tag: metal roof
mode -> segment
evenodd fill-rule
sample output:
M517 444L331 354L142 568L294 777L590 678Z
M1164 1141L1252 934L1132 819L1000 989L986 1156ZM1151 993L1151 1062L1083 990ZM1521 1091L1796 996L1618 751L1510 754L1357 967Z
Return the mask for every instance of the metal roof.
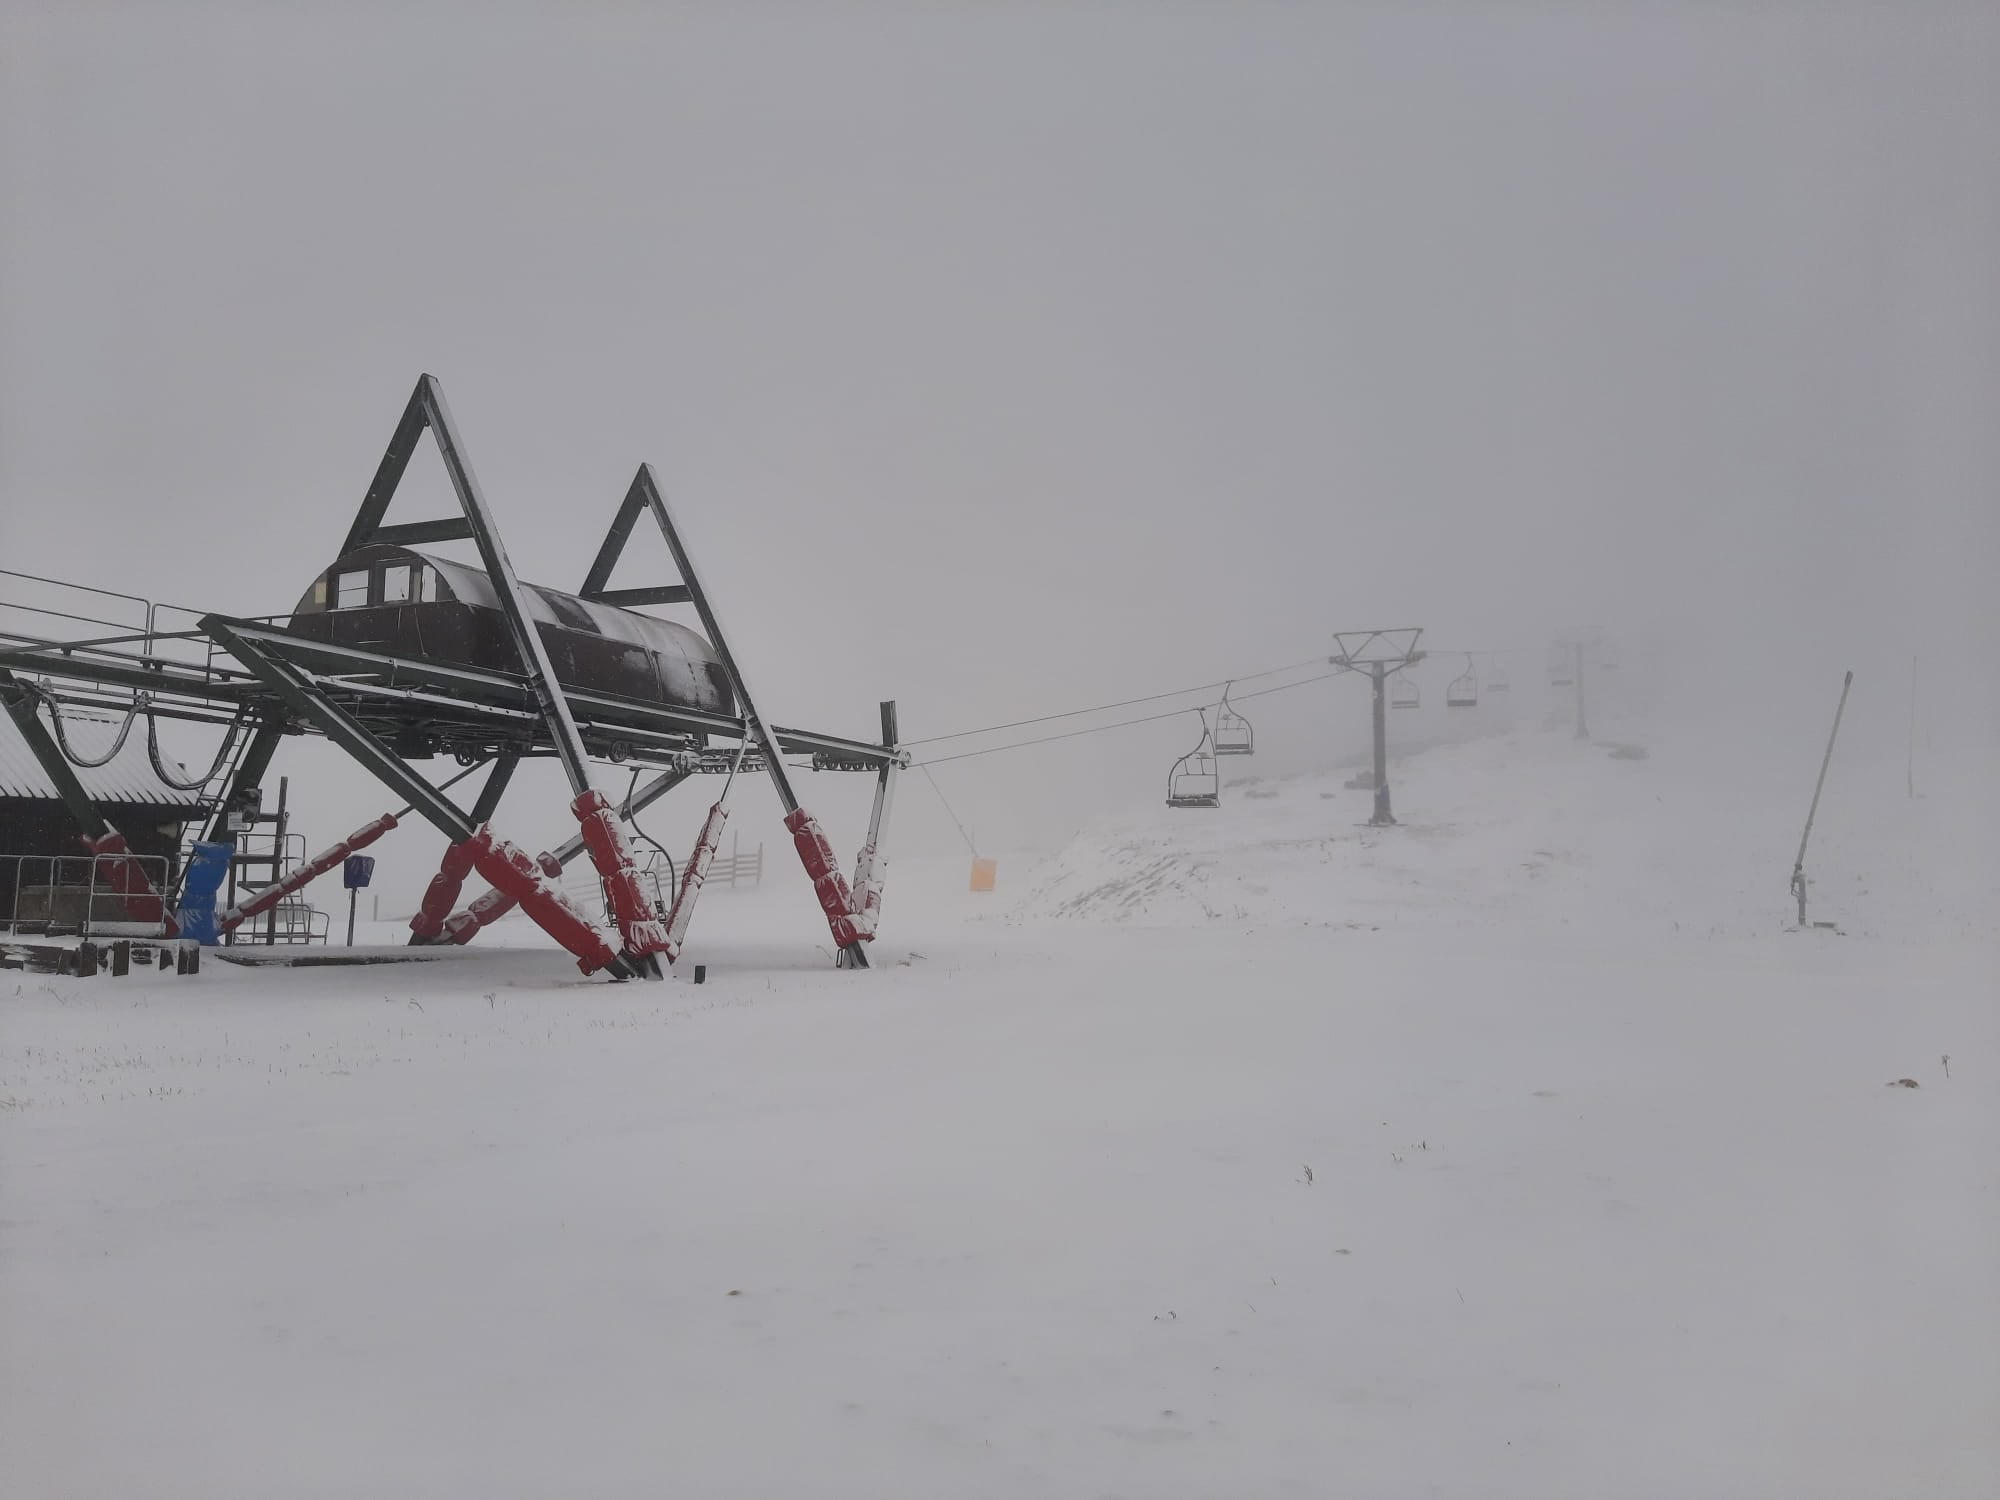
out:
M92 799L103 803L199 808L198 795L171 787L154 772L146 747L146 724L136 722L120 753L104 766L92 769L75 766L76 776ZM0 711L0 797L57 798L59 793L10 715ZM64 729L79 754L95 757L111 746L121 719L68 707L64 711ZM163 740L162 757L177 777L189 774L179 762L166 754Z

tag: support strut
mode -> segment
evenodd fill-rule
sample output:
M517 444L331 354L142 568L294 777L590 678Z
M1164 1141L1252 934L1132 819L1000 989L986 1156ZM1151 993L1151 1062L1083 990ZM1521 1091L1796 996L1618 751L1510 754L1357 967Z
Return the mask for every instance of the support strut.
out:
M767 720L757 711L742 673L650 466L642 463L622 503L617 520L589 580L600 589L641 508L651 510L757 746L785 814L784 822L810 878L840 954L836 961L844 967L864 968L869 965L861 945L867 939L855 921L853 896L816 819L800 805L784 766L778 743Z
M300 718L314 725L456 844L472 846L461 856L490 883L511 894L542 927L577 956L585 973L602 969L621 979L644 972L611 949L573 906L541 883L534 861L514 846L495 840L489 827L477 826L436 787L410 770L347 712L328 698L315 681L289 663L246 639L222 616L206 616L200 627L285 701Z
M516 901L497 888L491 888L443 922L444 935L456 944L467 944L478 932L515 908ZM638 789L613 811L621 821L629 820L689 777L687 771L667 771ZM551 880L557 879L565 867L586 849L584 834L579 833L552 851L546 851L537 857L538 865Z
M286 896L302 888L399 825L396 815L390 812L372 820L280 879L259 889L255 895L221 915L217 923L217 933L231 931L244 921L255 917L275 906Z
M601 809L602 798L592 785L581 734L469 460L439 382L427 373L419 379L349 534L349 547L374 539L468 536L475 542L522 666L539 717L547 731L570 784L574 809L582 822ZM424 428L430 429L461 508L463 529L451 521L383 528L382 519ZM611 821L595 836L602 855L626 942L626 961L635 971L653 978L661 977L653 946L664 934L626 911L639 888L628 850ZM455 889L441 898L433 929L427 901L421 940L434 939L458 894Z
M471 868L469 858L455 855L459 845L455 843L445 851L438 874L433 877L410 923L409 946L433 945L446 941L444 927ZM520 760L519 753L508 752L497 757L475 801L470 820L475 826L487 824L491 820Z
M897 767L894 761L885 761L879 771L866 841L857 855L852 890L857 925L865 938L872 939L878 927L887 862L882 849L893 801ZM896 706L892 700L879 704L884 748L895 748L898 734Z
M80 830L81 841L103 864L107 884L115 891L134 920L160 924L168 937L177 936L180 927L138 859L129 854L125 838L101 814L52 735L39 721L34 693L4 668L0 668L0 700Z

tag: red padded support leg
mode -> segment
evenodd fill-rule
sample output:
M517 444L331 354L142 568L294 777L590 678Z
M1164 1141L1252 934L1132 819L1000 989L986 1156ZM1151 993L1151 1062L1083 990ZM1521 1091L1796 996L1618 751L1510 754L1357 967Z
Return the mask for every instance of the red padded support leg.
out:
M862 932L855 921L851 892L827 838L817 821L804 807L799 807L785 817L784 826L793 834L795 846L806 871L813 882L814 890L836 944L842 948L872 938L872 934Z

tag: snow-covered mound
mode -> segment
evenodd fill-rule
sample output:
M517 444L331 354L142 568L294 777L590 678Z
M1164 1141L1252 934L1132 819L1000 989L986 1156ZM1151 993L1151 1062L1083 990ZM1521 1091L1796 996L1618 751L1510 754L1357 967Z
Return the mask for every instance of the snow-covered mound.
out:
M1741 935L1778 930L1796 915L1786 889L1816 765L1696 736L1637 745L1614 739L1580 742L1565 732L1525 732L1428 750L1391 762L1391 786L1399 827L1368 828L1373 797L1352 768L1271 780L1248 774L1226 782L1219 810L1158 810L1132 823L1096 822L1035 869L1009 917L1015 921L1077 920L1171 927L1199 923L1461 928L1495 923ZM1976 833L1992 825L1993 793L1975 777L1923 800L1908 797L1901 768L1851 757L1835 765L1808 859L1813 915L1850 931L1909 937L1985 934L2000 930L2000 863Z

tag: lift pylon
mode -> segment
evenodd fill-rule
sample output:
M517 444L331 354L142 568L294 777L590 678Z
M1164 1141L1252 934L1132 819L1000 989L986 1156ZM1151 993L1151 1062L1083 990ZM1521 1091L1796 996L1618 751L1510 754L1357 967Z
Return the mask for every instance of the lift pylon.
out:
M1334 633L1335 651L1329 658L1329 663L1366 674L1372 685L1372 719L1374 807L1369 826L1394 826L1386 753L1386 708L1388 704L1387 676L1392 671L1400 672L1424 659L1426 654L1419 647L1422 627Z

